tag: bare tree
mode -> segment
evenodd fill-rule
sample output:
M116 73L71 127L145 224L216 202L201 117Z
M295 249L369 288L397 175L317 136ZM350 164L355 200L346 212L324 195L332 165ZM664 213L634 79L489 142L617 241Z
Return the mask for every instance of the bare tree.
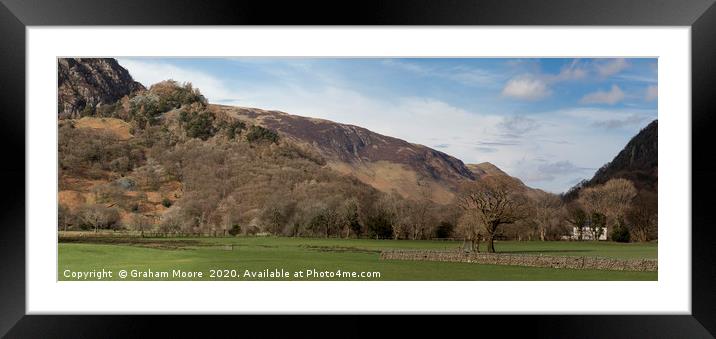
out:
M405 199L400 196L397 192L394 191L379 198L378 204L382 210L385 216L389 218L392 231L392 235L394 240L400 239L402 237L406 234L410 233L411 225L413 222L411 207Z
M149 218L137 213L133 213L131 217L131 225L135 230L139 230L140 232L141 237L144 237L144 231L149 228L151 224Z
M160 225L160 231L167 233L178 233L182 229L183 223L183 219L181 213L182 212L179 207L172 206L162 215Z
M106 207L100 204L89 205L83 206L79 214L82 221L87 225L92 226L95 232L98 232L99 228L108 228L114 226L119 220L119 212L114 208Z
M482 225L481 225L478 217L473 214L478 212L471 210L466 210L458 220L456 230L457 235L463 238L463 249L467 252L472 252L473 250L479 253L479 246L482 239Z
M524 218L524 213L527 202L525 197L517 190L517 186L511 178L495 177L486 177L479 180L467 183L464 187L457 199L457 203L463 210L472 212L470 215L474 216L478 224L482 225L487 246L487 250L490 254L495 252L494 245L494 238L497 234L498 229L500 225L513 223L520 219Z
M345 232L345 238L349 238L352 230L355 235L360 231L361 226L359 220L359 202L355 197L351 197L343 202L340 211L340 215L341 223L342 227Z
M67 227L71 224L74 216L71 210L64 204L58 204L58 227L60 227L65 231L67 231Z
M546 192L540 192L532 201L532 217L537 226L539 235L541 241L546 241L547 233L555 228L559 224L562 207L562 201L557 195Z
M651 236L656 230L658 223L658 202L656 194L646 191L641 191L634 199L631 207L626 214L626 218L631 227L631 232L636 240L642 242L649 241Z
M609 230L622 221L629 207L632 200L636 195L637 191L631 181L619 178L610 180L603 185L585 188L580 191L579 198L580 202L590 214L597 213L603 214L606 218L606 230L609 235Z
M410 224L411 230L411 239L415 240L424 237L424 234L429 232L428 228L431 223L431 209L433 204L431 200L432 196L432 191L427 182L421 179L417 181L418 189L418 195L416 200L411 203L411 207L412 223Z

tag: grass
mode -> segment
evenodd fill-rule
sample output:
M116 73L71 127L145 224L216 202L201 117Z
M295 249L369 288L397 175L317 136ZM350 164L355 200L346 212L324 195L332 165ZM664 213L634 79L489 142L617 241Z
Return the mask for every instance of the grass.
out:
M235 270L237 276L227 280L278 280L282 279L243 277L245 271L258 272L277 269L292 272L311 270L322 271L353 271L380 272L380 278L288 278L292 280L569 280L657 280L657 272L634 272L560 269L445 262L379 260L379 252L383 249L454 249L460 247L461 242L390 240L290 238L262 237L241 237L237 238L220 238L94 239L93 243L75 242L59 244L58 279L63 280L75 280L63 277L66 270L77 271L111 270L115 274L108 280L147 280L140 278L121 279L116 276L120 270L157 271L168 271L170 277L150 280L222 280L208 276L211 269L226 270ZM621 258L657 258L657 244L625 244L605 242L521 242L504 241L496 243L497 252L532 255L595 256ZM200 279L171 277L171 271L178 270L203 272L204 276ZM234 245L230 251L226 245Z

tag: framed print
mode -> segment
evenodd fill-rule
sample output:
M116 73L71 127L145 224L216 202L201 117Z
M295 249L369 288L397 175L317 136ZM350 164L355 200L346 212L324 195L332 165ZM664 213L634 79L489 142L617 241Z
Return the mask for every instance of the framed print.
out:
M291 16L270 16L267 7L253 3L169 6L158 3L48 3L35 9L9 0L2 6L4 107L7 180L3 232L3 331L11 337L84 334L97 336L105 328L117 336L138 335L138 327L168 328L188 315L221 314L216 318L196 318L219 331L224 323L283 322L272 334L293 334L307 319L284 315L323 314L338 328L357 327L368 336L367 324L394 320L356 315L438 314L463 316L437 319L436 331L468 320L482 325L525 323L519 333L549 336L669 336L710 337L715 331L713 248L708 216L711 163L708 151L711 102L714 13L712 2L606 3L560 2L363 3L350 14L327 17L311 12L314 6L296 7ZM275 319L252 315L283 315Z

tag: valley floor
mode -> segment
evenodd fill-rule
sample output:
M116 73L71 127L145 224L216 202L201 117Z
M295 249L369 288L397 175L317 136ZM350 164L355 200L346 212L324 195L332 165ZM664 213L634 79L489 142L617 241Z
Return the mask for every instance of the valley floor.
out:
M658 280L658 272L637 272L561 269L445 262L379 260L380 251L386 249L418 249L451 250L461 248L461 241L429 241L263 237L209 238L133 238L112 237L61 240L58 247L58 280L83 280L82 274L90 280L99 280L90 273L103 270L113 272L112 277L104 276L106 280L366 280L562 280ZM528 255L554 255L623 258L657 258L657 243L627 244L608 242L532 242L500 241L495 244L497 252ZM126 278L118 277L121 270L128 272ZM169 272L166 276L154 273ZM202 277L197 277L195 272L201 272Z

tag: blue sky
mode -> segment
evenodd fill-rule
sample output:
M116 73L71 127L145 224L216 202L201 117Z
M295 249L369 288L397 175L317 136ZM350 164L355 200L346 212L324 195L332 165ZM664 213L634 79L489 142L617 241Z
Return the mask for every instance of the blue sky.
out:
M129 70L134 78L147 86L165 79L193 82L212 103L269 109L362 126L377 132L434 148L459 158L466 163L491 162L530 186L557 193L565 191L581 179L590 178L599 167L611 160L638 131L657 117L657 59L461 58L118 58L119 63Z

